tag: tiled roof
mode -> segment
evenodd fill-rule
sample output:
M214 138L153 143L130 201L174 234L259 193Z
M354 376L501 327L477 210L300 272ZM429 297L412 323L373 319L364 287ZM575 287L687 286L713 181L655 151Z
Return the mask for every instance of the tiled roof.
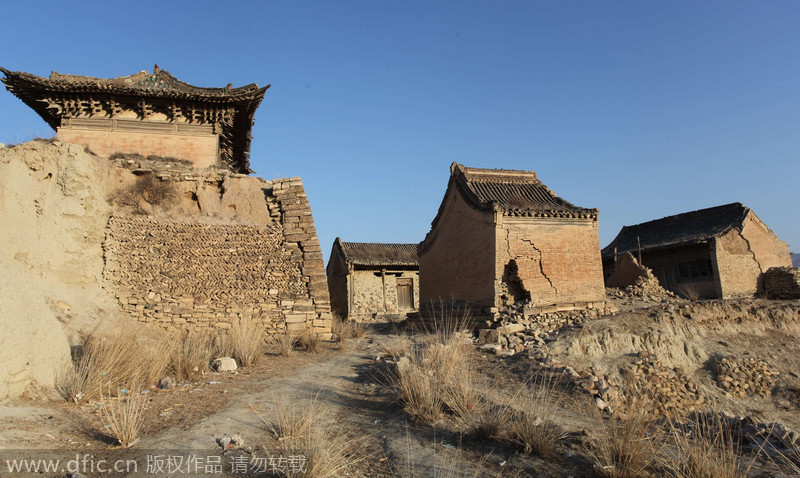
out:
M356 266L418 266L417 244L375 243L343 242L338 237L335 243L339 245L347 263Z
M269 87L259 88L257 84L251 84L241 87L234 88L230 86L218 88L207 88L195 86L179 80L165 70L159 69L156 64L153 73L142 71L132 75L106 79L86 76L65 74L51 72L49 79L23 72L13 72L0 68L7 78L4 82L10 86L9 82L16 83L27 83L29 87L37 87L53 91L76 92L98 92L155 96L164 96L184 98L223 99L230 99L251 96Z
M453 161L451 165L451 173L446 192L430 230L418 247L418 253L423 255L433 243L438 233L437 227L444 214L448 193L451 189L457 192L469 206L477 210L486 212L497 211L506 216L521 216L545 218L573 218L597 220L599 210L578 207L559 197L539 180L535 172L516 170L468 168Z
M613 256L615 247L618 253L638 251L637 238L641 244L642 251L650 251L686 245L703 243L732 229L742 227L745 218L751 210L740 203L729 204L675 215L631 226L624 226L614 240L602 250L602 256L607 257Z
M454 162L451 168L451 176L467 201L475 208L483 210L499 209L508 215L567 217L597 217L597 210L578 207L559 197L539 180L535 172L513 170L469 168Z

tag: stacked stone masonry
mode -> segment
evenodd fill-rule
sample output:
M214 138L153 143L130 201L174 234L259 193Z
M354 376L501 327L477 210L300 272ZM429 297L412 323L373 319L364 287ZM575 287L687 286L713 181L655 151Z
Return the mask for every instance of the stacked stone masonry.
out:
M189 222L163 218L115 215L110 218L104 245L106 261L103 280L114 292L122 308L139 321L153 323L165 328L228 329L234 320L245 319L261 323L270 334L289 332L294 334L311 327L320 334L329 333L331 324L330 306L321 253L308 202L299 178L272 181L272 190L264 189L271 222L265 225ZM191 180L195 178L180 177L165 180Z
M763 279L765 294L767 299L800 299L800 269L788 267L772 267L764 274Z

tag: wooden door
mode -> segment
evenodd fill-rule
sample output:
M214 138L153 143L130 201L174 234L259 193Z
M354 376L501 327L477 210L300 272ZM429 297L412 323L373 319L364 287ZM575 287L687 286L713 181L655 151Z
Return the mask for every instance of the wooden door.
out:
M398 309L403 310L412 309L414 308L413 293L413 278L396 278L397 290L397 303Z

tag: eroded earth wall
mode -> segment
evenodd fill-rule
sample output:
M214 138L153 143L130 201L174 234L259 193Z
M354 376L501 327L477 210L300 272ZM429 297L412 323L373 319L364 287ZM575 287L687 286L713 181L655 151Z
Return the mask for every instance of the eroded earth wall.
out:
M34 141L11 147L0 146L0 271L0 399L32 391L37 383L52 393L55 376L69 365L70 345L81 343L83 334L112 332L135 325L144 334L164 329L227 328L238 318L255 321L274 334L311 328L324 335L331 332L330 306L321 253L306 193L299 178L270 181L211 168L195 169L185 162L135 157L111 161L93 156L80 146L53 141Z

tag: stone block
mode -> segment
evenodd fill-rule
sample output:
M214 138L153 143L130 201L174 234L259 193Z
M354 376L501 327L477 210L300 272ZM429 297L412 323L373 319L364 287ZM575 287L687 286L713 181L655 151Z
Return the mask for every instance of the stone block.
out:
M236 370L237 366L236 362L233 358L229 357L222 357L220 358L215 358L211 363L211 368L218 373L231 372Z

